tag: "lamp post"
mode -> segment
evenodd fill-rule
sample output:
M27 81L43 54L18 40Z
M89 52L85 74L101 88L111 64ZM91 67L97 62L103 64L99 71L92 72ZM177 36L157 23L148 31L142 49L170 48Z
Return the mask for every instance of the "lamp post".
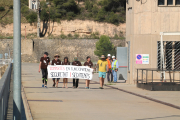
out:
M20 0L13 0L13 31L13 62L14 60L13 66L13 70L14 74L13 79L14 80L13 87L13 120L21 120L21 13L20 11L21 7Z

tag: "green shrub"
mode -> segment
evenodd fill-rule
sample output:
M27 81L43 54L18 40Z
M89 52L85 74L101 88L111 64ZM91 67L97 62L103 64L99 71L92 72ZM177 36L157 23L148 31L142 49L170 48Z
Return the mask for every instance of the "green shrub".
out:
M69 33L67 36L68 38L72 38L73 37L72 34Z
M0 7L0 11L5 11L5 8L1 6Z
M74 36L75 39L79 38L79 34L75 33Z
M110 40L108 36L102 35L99 40L99 41L96 42L96 50L95 48L94 54L98 56L99 58L101 55L114 54L115 56L115 48L111 41Z
M37 16L36 12L29 12L31 13L27 15L26 18L30 24L31 23L38 21L37 20Z
M9 9L13 9L13 5L11 5L10 4Z
M66 39L68 37L66 35L62 33L60 36L62 39Z

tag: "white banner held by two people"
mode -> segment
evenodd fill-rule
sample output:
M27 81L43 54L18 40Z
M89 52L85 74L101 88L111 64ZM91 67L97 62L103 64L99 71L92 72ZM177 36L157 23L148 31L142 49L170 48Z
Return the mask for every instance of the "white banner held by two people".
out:
M64 65L55 65L57 66L52 65L48 65L48 78L74 78L85 79L92 80L93 75L92 72L93 74L93 69L88 67L89 66L80 66Z

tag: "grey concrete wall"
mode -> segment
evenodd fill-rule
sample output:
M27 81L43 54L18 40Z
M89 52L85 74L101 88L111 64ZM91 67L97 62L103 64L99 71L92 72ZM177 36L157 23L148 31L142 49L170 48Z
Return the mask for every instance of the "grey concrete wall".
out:
M62 57L59 59L63 60L63 58L67 56L71 62L75 56L76 57L78 53L78 56L80 61L85 61L87 56L91 56L92 61L97 61L98 59L98 58L94 53L96 42L99 40L97 39L73 39L69 40L61 39L33 39L31 40L22 40L21 43L22 47L21 48L22 58L22 62L39 62L40 57L42 57L44 52L46 51L49 53L49 57L52 59L55 54L58 54ZM9 44L11 52L11 57L13 54L13 40L6 40L1 39L0 42L0 55L1 53L3 54L7 52L8 52L7 46ZM124 46L125 42L124 40L111 40L114 45L117 46L121 45Z
M158 6L158 0L141 0L143 1L128 0L129 2L126 7L127 7L126 12L126 41L130 41L131 42L130 49L130 71L128 75L129 84L130 83L134 83L134 79L135 81L137 77L136 69L139 68L157 68L157 41L160 41L160 32L180 32L180 7L178 6ZM144 65L136 64L136 54L149 54L150 56L150 64L146 65ZM163 37L164 41L180 41L180 36L165 36ZM157 75L157 78L160 78L160 75ZM151 77L149 74L149 79L151 79ZM132 9L128 9L128 8L132 7Z

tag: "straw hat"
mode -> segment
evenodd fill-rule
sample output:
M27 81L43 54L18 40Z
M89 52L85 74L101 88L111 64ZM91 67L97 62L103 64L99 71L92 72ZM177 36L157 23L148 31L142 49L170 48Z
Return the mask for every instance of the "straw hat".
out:
M105 58L105 56L103 55L101 55L101 58Z
M61 57L57 54L55 54L54 57L58 56L58 58Z

